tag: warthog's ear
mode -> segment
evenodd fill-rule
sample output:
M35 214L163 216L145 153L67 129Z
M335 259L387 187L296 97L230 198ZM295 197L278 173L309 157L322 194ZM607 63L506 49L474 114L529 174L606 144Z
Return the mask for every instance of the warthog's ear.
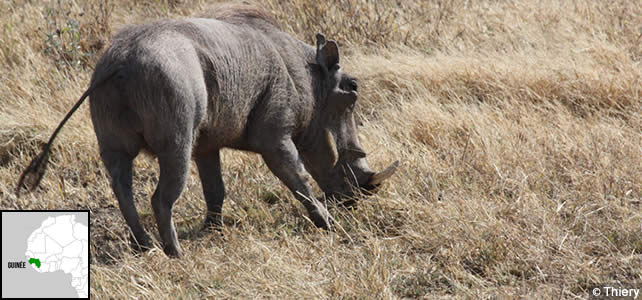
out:
M338 46L335 41L331 40L326 40L325 36L318 32L316 36L317 40L317 46L316 61L326 73L333 68L339 64L339 51Z

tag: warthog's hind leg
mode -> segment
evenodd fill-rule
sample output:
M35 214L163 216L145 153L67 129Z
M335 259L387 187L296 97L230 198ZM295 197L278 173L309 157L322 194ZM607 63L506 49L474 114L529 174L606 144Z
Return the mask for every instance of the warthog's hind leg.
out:
M119 204L120 209L130 229L130 237L133 248L138 251L145 251L151 247L151 240L141 224L133 199L132 188L132 167L133 157L125 152L115 151L103 151L101 155L103 162L111 177L111 185Z
M178 241L174 223L172 220L172 209L175 202L181 194L184 188L188 174L191 153L190 149L191 143L190 139L174 147L170 147L160 154L158 154L158 160L160 167L160 174L157 188L152 198L152 205L159 231L159 233L164 245L164 251L168 256L177 257L181 255L181 249Z
M205 199L207 206L207 212L204 224L205 229L214 228L219 229L223 226L222 219L222 208L225 192L224 183L222 179L220 159L219 151L215 151L206 155L198 156L195 160L197 165Z

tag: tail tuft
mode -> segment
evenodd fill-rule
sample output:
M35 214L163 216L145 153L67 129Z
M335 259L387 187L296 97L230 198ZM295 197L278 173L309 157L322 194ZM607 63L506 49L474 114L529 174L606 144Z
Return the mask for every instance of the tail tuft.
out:
M24 170L19 179L18 184L16 190L16 196L19 197L20 196L20 192L23 187L29 192L33 191L39 184L44 175L46 168L48 164L48 156L49 152L48 149L45 149L32 160L28 167Z
M113 76L120 69L117 65L105 72L100 74L101 77L95 80L65 116L54 131L44 149L32 160L30 164L20 176L16 190L16 196L20 197L20 192L23 187L27 188L29 192L33 191L39 184L44 175L47 165L49 152L56 137L62 128L68 120L90 94L95 87Z

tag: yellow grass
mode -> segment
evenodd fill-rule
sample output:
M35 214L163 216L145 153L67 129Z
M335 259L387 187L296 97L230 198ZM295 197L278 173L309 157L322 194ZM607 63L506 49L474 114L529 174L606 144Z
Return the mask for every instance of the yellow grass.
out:
M91 209L91 294L97 298L380 298L525 296L532 298L585 298L593 284L609 282L642 283L642 4L638 1L447 1L393 1L333 0L318 4L302 0L269 0L264 4L288 32L310 43L317 30L340 42L343 68L360 79L359 119L363 122L361 137L371 165L379 169L398 158L402 168L377 195L361 202L357 210L331 209L342 229L332 233L317 231L304 216L304 210L255 155L233 151L223 151L224 179L228 193L224 208L225 227L221 235L198 232L206 209L195 167L174 212L185 257L169 260L158 248L138 256L129 250L126 228L99 158L87 104L71 119L54 146L50 167L39 189L18 199L13 194L18 176L88 84L93 66L112 35L124 24L145 22L163 17L179 18L203 12L210 3L196 0L28 1L0 1L0 197L2 209ZM149 199L159 178L154 158L141 156L136 160L135 197L145 226L157 235Z

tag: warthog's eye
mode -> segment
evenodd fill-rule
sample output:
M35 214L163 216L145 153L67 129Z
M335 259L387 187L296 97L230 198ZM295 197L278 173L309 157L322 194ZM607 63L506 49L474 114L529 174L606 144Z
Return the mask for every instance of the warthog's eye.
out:
M348 76L344 77L342 81L341 80L340 88L346 91L358 91L358 85L357 80L351 77L346 77Z
M356 80L350 80L348 84L350 89L351 90L353 91L357 91L358 89L358 84Z

